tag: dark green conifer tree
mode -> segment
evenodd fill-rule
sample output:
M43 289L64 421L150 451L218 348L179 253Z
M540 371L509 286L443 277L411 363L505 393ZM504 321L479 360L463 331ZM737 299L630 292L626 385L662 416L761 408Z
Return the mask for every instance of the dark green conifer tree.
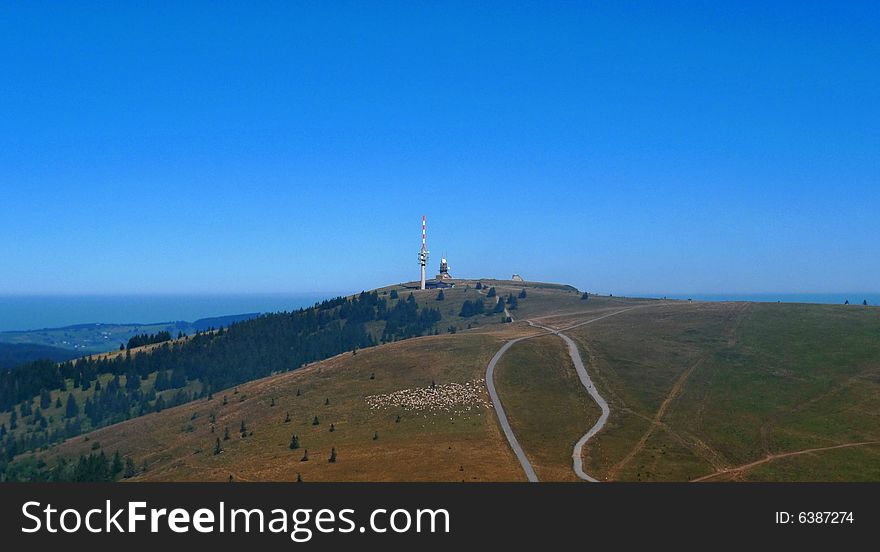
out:
M65 418L75 418L79 413L79 408L75 399L71 392L68 394Z

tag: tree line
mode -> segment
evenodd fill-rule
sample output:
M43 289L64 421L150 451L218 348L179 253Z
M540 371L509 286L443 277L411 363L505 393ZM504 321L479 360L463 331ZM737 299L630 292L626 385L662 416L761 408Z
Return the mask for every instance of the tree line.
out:
M166 340L147 354L120 354L113 357L88 357L66 362L37 361L0 372L0 411L12 411L10 427L0 427L0 470L18 454L78 435L82 432L201 398L211 396L212 392L280 372L287 371L345 352L378 344L364 324L373 321L385 321L380 340L393 341L436 332L434 327L441 317L439 310L419 307L411 294L389 306L388 300L375 292L365 293L351 298L338 297L297 311L267 314L212 331L199 332L183 342ZM54 406L56 410L54 425L41 412ZM71 390L81 390L86 397L78 402ZM15 432L16 425L28 423L28 432ZM58 398L52 401L53 390Z
M126 346L127 349L169 341L173 338L169 331L161 331L154 334L148 334L146 333L134 336L129 339Z

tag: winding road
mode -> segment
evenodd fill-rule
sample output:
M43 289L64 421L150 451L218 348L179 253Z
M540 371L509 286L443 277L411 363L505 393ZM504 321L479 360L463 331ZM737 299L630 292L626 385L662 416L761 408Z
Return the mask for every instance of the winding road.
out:
M527 477L528 481L533 482L539 481L537 476L525 453L516 438L510 425L494 384L494 371L497 363L506 351L516 343L530 337L523 337L507 341L496 353L490 361L487 368L486 377L486 383L489 395L503 431L512 449L520 463Z
M581 382L595 402L600 406L601 414L597 421L576 443L572 453L573 469L577 476L586 481L597 482L598 480L583 471L582 451L586 443L603 428L610 414L610 408L593 383L584 365L575 342L562 332L629 311L638 307L629 307L560 329L546 326L527 320L530 326L542 329L544 333L512 339L508 341L498 350L489 363L486 374L486 383L489 394L503 431L530 482L540 481L514 434L494 384L494 373L496 365L505 352L518 342L549 334L555 334L566 342L569 353Z

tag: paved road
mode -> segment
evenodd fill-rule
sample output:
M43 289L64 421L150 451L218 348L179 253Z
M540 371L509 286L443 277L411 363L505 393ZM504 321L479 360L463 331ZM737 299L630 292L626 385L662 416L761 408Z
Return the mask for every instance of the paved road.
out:
M598 392L585 368L576 344L571 338L561 332L528 321L530 324L548 330L561 338L566 342L570 356L574 364L579 378L588 393L599 406L601 410L601 415L594 425L578 440L573 449L572 455L574 471L579 478L592 482L597 482L597 479L584 472L582 454L584 445L597 433L603 428L610 414L610 409L606 401ZM601 318L597 318L590 321L595 321Z
M576 344L568 336L561 333L562 331L578 327L601 320L605 318L626 312L637 307L630 307L569 326L560 330L550 327L541 325L527 319L529 325L543 329L545 333L513 339L506 342L495 354L488 365L486 375L486 382L489 394L503 431L511 447L518 459L527 477L530 482L537 482L538 478L526 455L513 432L494 384L494 373L496 365L505 352L517 342L551 333L557 335L565 341L568 346L569 354L574 364L580 380L590 395L601 408L602 413L598 421L594 425L576 444L572 454L574 472L582 479L594 482L599 481L583 471L582 452L583 446L599 431L604 427L610 413L608 404L595 388L583 363Z
M487 368L486 377L486 385L493 405L503 431L509 443L520 463L530 483L539 481L535 472L514 434L494 385L494 372L496 364L507 350L516 343L529 338L523 337L507 341L496 353L491 360Z

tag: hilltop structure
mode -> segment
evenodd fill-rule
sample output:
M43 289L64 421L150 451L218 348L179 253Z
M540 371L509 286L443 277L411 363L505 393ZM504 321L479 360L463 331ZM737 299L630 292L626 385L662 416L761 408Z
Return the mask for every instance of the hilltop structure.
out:
M424 214L422 220L422 243L419 255L420 271L420 289L426 289L426 268L428 256L428 251L426 247L426 217Z
M441 258L439 273L436 277L437 280L451 280L452 276L449 274L449 270L448 263L446 258Z
M441 259L439 274L438 273L434 280L426 282L426 289L442 289L451 288L455 286L451 276L448 271L448 263L446 258Z
M426 268L428 256L428 252L426 244L426 215L422 216L422 240L421 249L418 256L420 267L420 280L419 289L423 290L428 289L451 288L455 286L452 281L452 277L449 273L448 261L445 257L441 258L439 272L433 280L426 280Z

